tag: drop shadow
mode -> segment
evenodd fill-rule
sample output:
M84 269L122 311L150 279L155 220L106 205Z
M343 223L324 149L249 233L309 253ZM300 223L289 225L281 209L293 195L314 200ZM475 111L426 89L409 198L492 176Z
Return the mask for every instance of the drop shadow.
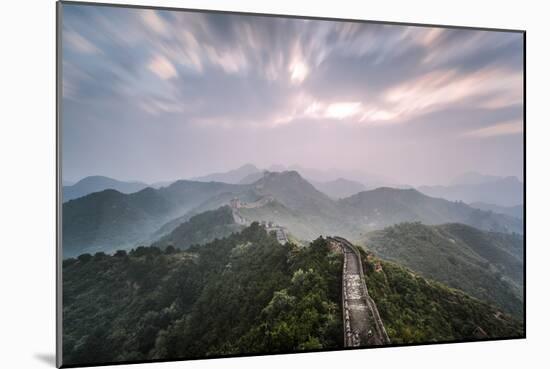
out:
M34 358L40 361L53 367L56 367L56 359L55 354L47 353L36 353L35 355L34 353Z

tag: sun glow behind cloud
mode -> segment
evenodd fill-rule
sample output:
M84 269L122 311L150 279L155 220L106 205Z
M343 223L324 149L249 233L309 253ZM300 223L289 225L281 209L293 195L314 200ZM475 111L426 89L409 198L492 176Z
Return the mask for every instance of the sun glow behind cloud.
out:
M333 118L341 120L347 118L357 115L361 109L361 102L341 102L339 103L335 103L329 104L326 110L326 118Z
M292 64L289 69L290 69L290 77L291 81L295 84L299 84L302 83L307 76L309 72L309 69L305 63L298 61Z

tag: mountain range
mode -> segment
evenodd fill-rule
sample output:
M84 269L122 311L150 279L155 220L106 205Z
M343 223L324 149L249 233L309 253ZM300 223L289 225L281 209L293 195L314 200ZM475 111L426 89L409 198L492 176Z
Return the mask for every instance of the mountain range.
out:
M307 168L296 165L287 166L273 165L266 169L261 169L254 165L249 163L235 169L224 172L218 172L188 179L192 181L205 182L220 182L232 184L251 184L259 180L268 172L275 172L296 171L317 189L333 199L341 199L363 191L383 187L406 189L414 187L404 184L400 184L390 179L385 178L358 171L333 169L323 170ZM419 191L433 197L438 197L453 201L462 201L468 203L483 203L478 208L515 216L517 217L517 212L498 209L498 207L506 208L523 205L523 184L515 177L502 177L482 174L475 172L467 172L451 180L448 185L427 185L416 187ZM76 183L63 180L63 202L107 189L113 189L123 193L134 193L148 186L155 188L167 187L177 180L156 182L148 184L136 181L123 181L103 176L89 176Z
M129 194L124 194L115 190L106 190L65 202L62 209L63 219L63 248L64 256L78 255L84 252L104 251L109 252L117 248L125 248L130 247L141 241L148 240L150 235L168 221L180 217L207 200L221 193L229 193L240 190L240 186L223 183L213 182L177 181L166 187L155 189L149 187L137 192Z
M225 172L221 172L210 174L204 176L192 178L192 180L204 182L221 182L233 184L243 183L242 180L249 176L261 175L262 171L255 166L251 164L246 164L238 168Z
M428 196L414 189L379 188L371 191L365 191L339 201L352 214L355 219L361 220L366 225L366 229L379 229L394 224L404 222L419 221L426 224L439 224L453 222L474 226L481 229L493 231L523 233L522 222L515 218L506 215L475 209L462 202L445 200Z
M103 176L90 176L84 178L76 183L71 185L63 185L63 202L78 198L92 193L102 191L108 189L112 189L122 193L131 193L136 192L145 188L147 184L135 181L121 181L111 178Z
M452 179L449 183L451 185L474 185L493 182L497 181L503 178L499 176L482 174L474 171L470 171L461 174Z
M323 169L303 167L304 166L296 165L285 166L281 165L272 166L267 170L273 172L296 171L309 181L314 182L330 182L342 178L355 182L358 182L370 189L382 186L402 187L396 180L359 170L350 170L335 168L329 168Z
M459 177L446 186L442 185L434 186L421 186L416 189L429 196L443 198L452 201L462 201L468 203L481 202L498 206L508 207L513 206L522 205L524 201L523 195L524 191L524 186L522 182L515 177L506 177L486 176L475 173L468 173Z
M384 183L384 180L377 177L363 175L349 171L341 171L331 170L323 171L315 169L305 168L295 165L287 167L280 165L274 165L266 169L260 169L252 164L246 164L238 168L225 172L214 173L205 176L192 178L192 180L208 182L212 181L237 184L251 184L261 179L265 173L274 172L297 171L320 191L331 197L336 199L346 197L367 189L365 185L357 180L352 180L341 177L335 177L335 175L344 174L350 175L353 177L366 177L371 185L371 187Z
M524 217L524 205L508 206L500 206L492 204L481 202L476 202L469 204L472 207L487 211L491 211L495 213L505 214L519 219L523 221Z
M237 198L243 203L252 205L243 207L238 210L245 219L273 221L285 227L296 237L303 240L310 240L322 235L338 234L353 239L359 239L364 233L402 222L420 221L427 224L437 224L457 222L492 231L521 233L523 229L522 221L506 215L473 208L463 203L432 198L412 189L405 190L401 189L383 188L362 192L336 201L318 190L296 171L276 172L266 172L262 178L251 184L232 184L217 182L179 181L159 189L147 188L131 194L126 194L113 190L102 191L63 203L63 246L66 257L86 251L110 251L116 248L130 247L142 242L151 242L153 233L157 239L168 233L191 216L229 204L232 199Z
M72 186L75 197L64 202L62 209L64 296L64 313L69 323L64 331L63 348L69 363L78 364L100 359L105 362L216 355L244 352L282 352L341 347L343 327L341 306L342 254L325 236L339 235L355 242L370 292L392 343L420 343L524 336L524 246L522 206L512 207L429 196L413 188L369 187L348 177L333 179L312 179L295 170L269 171L248 164L233 171L149 186L142 183L126 183L103 177L84 180ZM505 179L468 173L451 182L447 188L470 188L482 195L480 188L500 186ZM258 221L272 222L288 236L281 241Z

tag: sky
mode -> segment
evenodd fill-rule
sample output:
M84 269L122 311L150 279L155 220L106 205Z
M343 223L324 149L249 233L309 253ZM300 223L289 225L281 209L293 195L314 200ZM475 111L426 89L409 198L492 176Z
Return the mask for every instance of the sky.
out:
M263 169L277 165L367 173L405 185L444 184L463 172L474 171L491 175L523 177L523 35L519 33L287 18L63 4L62 27L62 178L75 181L89 175L104 175L125 180L159 181L186 178L233 169L249 162Z

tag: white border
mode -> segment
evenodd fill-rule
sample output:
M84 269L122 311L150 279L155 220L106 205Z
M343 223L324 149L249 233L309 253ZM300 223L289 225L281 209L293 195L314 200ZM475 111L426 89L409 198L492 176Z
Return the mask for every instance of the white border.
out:
M2 292L0 341L2 367L13 368L53 367L55 348L55 77L55 2L51 0L7 1L2 6L0 28L2 97L0 147L2 177L0 190L2 250L0 261L0 287ZM457 344L311 354L271 356L152 364L143 364L132 368L229 368L298 368L311 367L332 368L344 365L420 368L449 368L482 367L517 368L525 365L548 362L545 352L548 340L548 314L550 310L546 272L550 258L547 225L550 184L547 167L549 127L547 110L550 57L546 37L548 33L547 14L542 3L526 1L447 1L401 0L365 1L341 0L333 2L277 0L256 1L248 0L171 0L145 1L131 0L133 4L331 17L520 29L527 29L527 84L528 144L527 151L528 205L528 263L527 340Z

